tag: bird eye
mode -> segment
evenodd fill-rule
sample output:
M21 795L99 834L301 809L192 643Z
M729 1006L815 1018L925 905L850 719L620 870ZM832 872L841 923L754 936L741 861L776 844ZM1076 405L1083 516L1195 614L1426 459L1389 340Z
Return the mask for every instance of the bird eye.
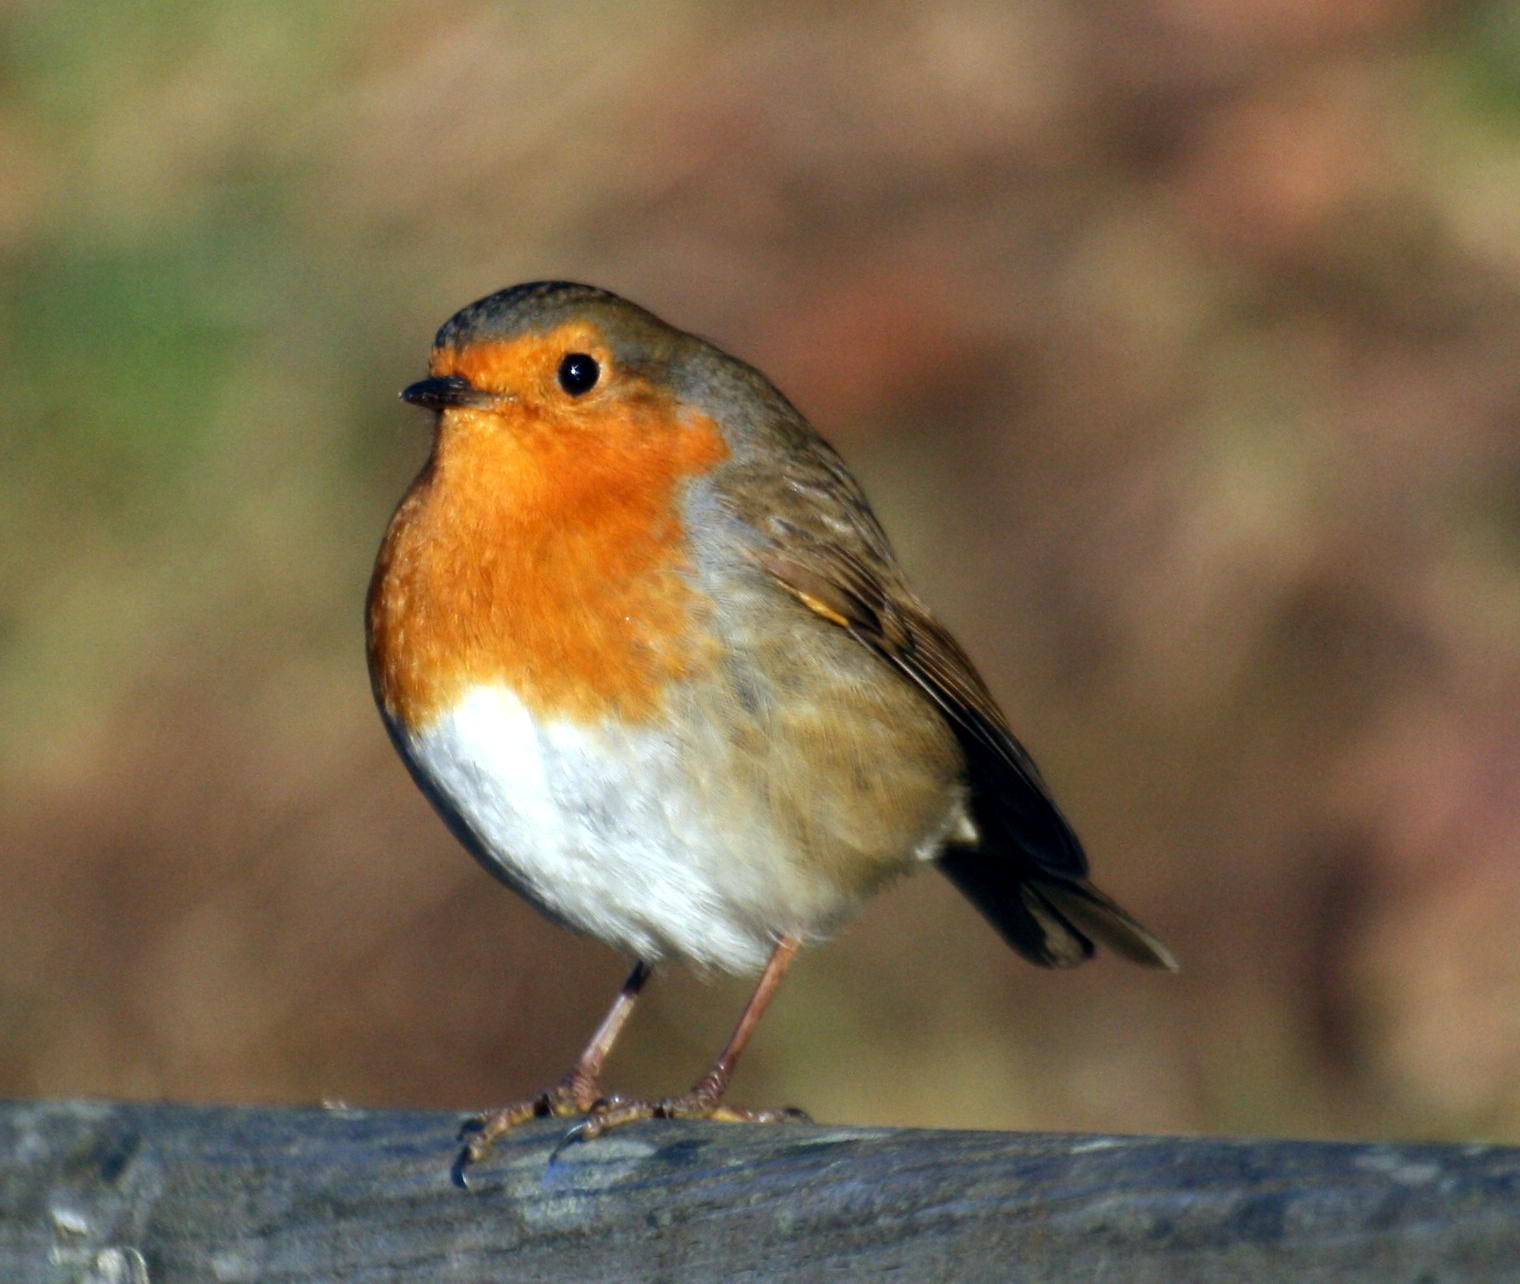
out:
M564 356L559 365L557 375L558 381L563 390L570 395L578 397L592 389L599 379L600 369L598 362L590 355L583 353L569 353Z

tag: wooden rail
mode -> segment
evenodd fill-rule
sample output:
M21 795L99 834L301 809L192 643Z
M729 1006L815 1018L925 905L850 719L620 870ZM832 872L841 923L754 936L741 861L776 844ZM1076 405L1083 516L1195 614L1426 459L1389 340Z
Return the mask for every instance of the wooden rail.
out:
M868 1129L799 1124L768 1126L652 1122L553 1154L563 1124L534 1125L505 1140L466 1193L449 1182L455 1113L62 1102L0 1102L0 1281L135 1284L157 1281L840 1280L1185 1281L1520 1281L1520 1148L1467 1145L1388 1145Z

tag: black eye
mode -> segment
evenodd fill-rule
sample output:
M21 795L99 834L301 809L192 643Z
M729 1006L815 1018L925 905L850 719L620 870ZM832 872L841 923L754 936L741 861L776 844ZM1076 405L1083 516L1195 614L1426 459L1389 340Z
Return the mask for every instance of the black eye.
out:
M600 373L599 363L591 356L584 353L569 353L562 358L557 371L558 382L565 392L573 396L580 396L592 389L597 383Z

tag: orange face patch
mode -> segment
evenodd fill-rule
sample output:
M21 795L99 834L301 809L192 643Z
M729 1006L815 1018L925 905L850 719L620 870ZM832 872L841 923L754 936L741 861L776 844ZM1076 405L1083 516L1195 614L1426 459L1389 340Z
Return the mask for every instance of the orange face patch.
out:
M430 376L461 375L476 387L568 413L573 407L556 384L556 370L565 353L582 352L593 356L605 369L604 385L596 401L615 394L620 372L611 364L609 346L598 327L587 321L572 321L545 332L530 332L504 340L475 343L463 348L434 348L429 361Z
M387 714L409 728L424 728L475 683L502 682L536 714L590 720L613 714L629 719L647 718L658 710L664 685L710 664L712 645L700 601L686 584L687 554L678 505L683 482L713 469L728 452L715 422L679 406L667 392L616 370L597 328L579 321L550 332L434 353L431 374L459 374L503 399L492 409L450 408L442 413L432 456L392 519L371 585L368 613L370 663L377 695ZM570 398L554 382L557 365L566 351L588 352L604 366L604 378L585 398Z

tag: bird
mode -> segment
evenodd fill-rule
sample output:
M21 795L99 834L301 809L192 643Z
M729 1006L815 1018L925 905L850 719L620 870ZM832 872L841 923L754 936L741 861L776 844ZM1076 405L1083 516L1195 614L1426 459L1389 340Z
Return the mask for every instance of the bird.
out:
M724 1099L736 1062L799 948L829 936L886 884L927 865L947 876L1016 952L1043 968L1079 965L1100 945L1139 965L1176 969L1168 947L1090 881L1085 850L970 659L912 589L856 478L790 401L759 370L607 290L550 279L503 288L459 310L437 331L424 376L399 396L432 415L431 451L385 529L366 600L367 657L375 702L400 759L454 836L488 871L556 922L608 944L632 959L632 970L580 1056L555 1086L465 1122L456 1178L510 1130L538 1116L583 1117L569 1135L580 1141L648 1117L773 1122L800 1112L733 1107ZM687 1092L656 1100L626 1099L604 1091L603 1068L653 967L667 961L759 979L713 1068Z

